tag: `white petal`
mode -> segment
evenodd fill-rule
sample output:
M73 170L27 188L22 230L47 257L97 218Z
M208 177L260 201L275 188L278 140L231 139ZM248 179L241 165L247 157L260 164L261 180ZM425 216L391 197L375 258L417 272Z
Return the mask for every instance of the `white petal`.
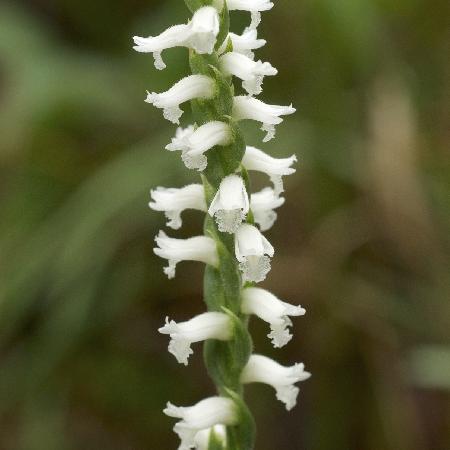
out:
M137 52L153 53L155 61L155 67L160 70L166 67L162 59L161 54L163 50L180 46L192 48L199 54L212 53L215 45L217 36L219 32L219 19L217 9L210 6L205 6L197 10L189 24L176 25L169 28L157 36L152 36L145 38L136 36L133 38L136 45L133 47Z
M159 187L151 192L152 201L148 205L154 210L164 212L168 220L167 226L177 230L182 226L181 213L187 209L192 209L202 211L206 211L206 206L204 190L203 186L199 184L193 184L180 188L167 188Z
M233 51L246 55L248 58L253 59L254 55L253 51L262 47L266 44L266 40L257 38L257 29L246 28L241 36L234 33L229 33L228 38L224 42L219 50L220 54L224 52L226 48L228 43L228 39L230 39L233 47Z
M266 188L259 192L251 195L251 208L255 221L260 227L261 231L266 231L272 227L277 217L277 215L274 209L278 208L284 204L285 200L284 198L278 196L274 189Z
M215 93L215 83L212 78L202 75L190 75L180 80L167 91L162 93L147 93L147 97L145 101L152 104L156 107L163 109L164 118L174 123L179 123L179 119L183 113L178 105L196 98L208 99L213 97Z
M204 170L207 165L207 159L204 153L217 145L222 146L230 144L232 137L232 133L230 127L227 123L219 121L211 121L194 130L192 126L179 133L177 129L177 134L170 144L166 146L166 150L175 151L177 150L182 151L182 159L188 169Z
M290 410L295 406L297 397L299 390L294 384L298 382L303 381L309 378L311 374L305 371L303 363L298 363L292 366L288 367L283 366L271 359L261 355L253 354L250 358L246 366L243 370L241 376L241 382L245 384L254 382L267 384L273 387L276 391L277 398L285 404L286 409Z
M249 210L249 201L244 182L240 176L232 174L223 179L217 192L207 212L212 216L215 216L220 231L231 233L235 232L245 218Z
M163 270L172 279L175 275L175 267L178 262L183 261L199 261L216 267L218 264L218 258L216 245L213 239L205 236L199 236L187 239L182 239L170 238L161 230L155 240L158 246L154 249L154 253L159 256L168 260L169 266Z
M209 339L215 339L225 341L231 339L232 335L232 324L229 317L226 314L217 312L208 312L199 315L185 322L177 323L166 318L165 325L158 330L161 334L169 334L171 338L168 349L170 353L174 355L179 363L187 365L189 357L193 352L189 346L193 343L203 341Z
M274 191L277 196L284 191L282 180L282 176L289 175L295 172L297 170L291 167L297 160L295 154L288 158L274 158L262 151L254 147L247 146L242 162L243 166L250 171L257 171L265 173L269 176L274 185Z

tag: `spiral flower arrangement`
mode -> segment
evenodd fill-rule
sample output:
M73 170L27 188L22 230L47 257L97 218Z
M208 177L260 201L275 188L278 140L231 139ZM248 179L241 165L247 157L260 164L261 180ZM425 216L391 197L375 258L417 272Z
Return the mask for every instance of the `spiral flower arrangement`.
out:
M163 93L148 93L146 101L163 110L163 117L178 125L183 114L180 104L190 101L195 123L177 129L172 141L165 147L169 151L179 151L186 168L201 172L201 183L175 188L159 187L151 191L151 209L165 213L168 227L177 230L182 226L181 213L187 209L202 211L205 215L204 234L186 239L173 238L160 231L156 239L155 253L169 262L164 271L170 279L175 276L176 265L182 261L197 261L205 263L204 294L207 311L187 321L178 323L168 318L158 331L170 337L168 349L180 364L187 365L195 343L204 341L204 357L208 372L217 387L217 394L188 407L178 407L168 403L163 413L178 420L173 429L180 439L179 450L250 450L254 448L255 432L254 420L243 398L243 385L250 383L264 383L274 387L277 397L289 410L295 406L299 390L295 383L308 379L310 375L301 362L287 368L264 356L252 353L252 340L248 330L249 316L254 315L268 323L270 328L269 337L274 347L282 347L291 340L291 317L305 315L305 309L282 301L270 292L257 286L270 271L274 248L262 233L271 228L277 217L276 209L284 204L282 177L294 173L295 155L281 159L274 158L257 148L246 145L239 123L244 120L253 120L261 123L265 143L275 137L275 126L283 121L282 116L296 112L293 107L268 104L254 97L262 92L263 77L276 75L277 71L269 62L255 61L254 51L265 45L266 41L258 38L257 29L263 11L270 10L274 4L267 0L184 0L193 15L189 23L172 26L157 36L134 37L135 51L153 54L156 69L166 68L161 52L174 46L189 48L190 74ZM230 13L233 9L251 12L251 23L240 36L229 31ZM257 171L268 175L273 185L251 195L249 171ZM240 79L245 95L235 95L234 79Z

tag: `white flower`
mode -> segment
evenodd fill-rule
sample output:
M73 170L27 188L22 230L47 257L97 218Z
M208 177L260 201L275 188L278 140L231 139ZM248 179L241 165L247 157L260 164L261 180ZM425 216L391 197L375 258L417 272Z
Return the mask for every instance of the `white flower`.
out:
M195 448L198 450L208 450L210 438L213 433L215 437L224 447L226 444L226 430L225 426L221 425L217 425L211 428L198 432L195 436L194 440L195 444Z
M277 214L274 210L284 204L285 199L277 194L273 188L265 188L259 192L251 194L251 198L250 203L255 222L260 226L261 231L265 231L271 228L276 220Z
M240 176L232 174L226 177L221 181L219 188L208 210L210 216L215 217L220 231L230 233L234 233L245 218L249 210L249 198L243 180Z
M229 317L225 313L215 312L206 312L184 322L178 323L171 321L166 317L165 325L158 330L161 334L169 334L171 339L168 348L169 352L174 355L178 362L187 365L189 357L193 352L190 346L193 343L203 341L209 339L215 339L225 341L230 340L232 336L232 323Z
M243 80L242 87L251 95L257 95L261 93L264 76L271 76L275 75L279 72L267 62L258 61L256 62L241 53L235 52L228 52L221 56L220 61L220 66L223 72L227 75L233 75Z
M221 46L219 50L219 54L222 54L226 49L228 44L228 40L231 40L233 51L244 55L253 60L254 56L253 51L262 47L266 44L266 40L257 38L257 30L255 29L246 28L241 36L231 32L228 35L228 37Z
M219 19L217 10L210 6L206 6L199 9L195 12L191 21L186 25L177 25L169 28L158 36L145 38L136 36L133 38L136 45L133 47L136 51L146 53L153 53L155 61L155 67L160 70L164 69L166 66L161 57L161 52L166 49L180 46L192 48L199 54L210 54L213 52L219 30Z
M239 262L239 267L243 274L244 281L248 281L259 282L264 280L271 267L269 257L273 257L274 253L274 249L267 239L261 233L255 226L245 223L240 226L236 232L235 237L235 253L236 257Z
M269 176L274 186L275 194L281 194L284 190L282 176L290 175L290 174L295 173L296 169L292 168L293 163L297 161L296 155L286 158L274 158L262 151L254 147L247 146L242 162L243 166L249 171L257 171L265 173Z
M168 278L174 278L176 265L179 261L199 261L216 267L218 264L218 258L216 245L213 239L205 236L199 236L186 239L182 239L170 238L161 230L155 240L158 246L153 249L155 254L168 260L169 266L163 269Z
M180 104L190 100L198 98L209 99L215 95L215 83L213 79L204 75L191 75L182 79L175 84L167 91L159 94L147 92L146 102L154 105L155 107L163 109L163 114L165 118L173 123L179 123L179 118L182 116L183 112L179 107Z
M149 204L150 208L156 211L160 211L164 212L168 220L167 225L173 229L179 229L182 224L181 213L185 210L190 209L202 211L206 211L206 206L204 190L203 186L199 184L191 184L181 188L169 188L159 187L150 192L152 200Z
M277 399L284 403L288 411L292 409L296 404L299 390L294 384L298 382L303 381L310 378L311 374L305 371L303 363L298 363L290 367L286 367L279 364L273 360L264 356L253 354L250 358L241 375L241 382L245 384L250 383L258 382L267 384L273 387L276 391L276 395Z
M238 412L235 403L231 399L217 396L205 399L190 407L176 407L169 402L164 412L168 416L181 419L173 428L180 438L181 442L178 450L188 450L195 446L195 438L198 432L202 430L208 429L216 425L233 426L238 422Z
M219 121L211 121L195 129L192 125L184 129L178 128L176 134L171 143L166 146L166 149L170 151L176 151L178 150L182 152L182 159L187 168L201 171L205 169L207 165L207 159L204 153L216 145L225 146L230 144L232 139L232 134L230 126L227 123Z
M268 336L272 341L273 347L280 348L287 344L292 338L289 328L293 324L288 316L302 316L307 312L300 306L295 306L284 302L280 300L274 295L268 291L260 288L252 287L247 287L242 292L242 304L241 309L244 314L253 314L257 316L261 319L270 324L271 331Z
M229 11L235 10L246 11L251 12L252 21L250 27L252 29L256 29L261 21L261 17L260 12L269 10L275 5L268 0L227 0L227 6ZM216 0L216 5L221 8L222 3L223 5L223 0Z
M266 142L275 137L275 125L280 124L283 120L280 116L294 113L296 110L291 106L286 106L270 105L252 97L244 96L234 97L233 108L233 119L240 120L249 119L258 121L263 124L261 130L268 132L262 142Z

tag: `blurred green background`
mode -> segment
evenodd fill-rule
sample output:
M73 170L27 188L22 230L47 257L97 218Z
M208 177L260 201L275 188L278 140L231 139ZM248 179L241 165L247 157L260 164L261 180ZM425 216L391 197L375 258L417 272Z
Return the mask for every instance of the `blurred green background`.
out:
M258 424L257 450L450 450L450 118L450 5L447 0L279 0L271 13L264 13L260 33L269 43L257 55L279 69L279 76L266 80L263 99L270 103L293 103L299 110L278 128L278 138L263 147L257 125L245 124L248 142L277 156L299 155L298 172L286 180L287 200L277 223L267 235L277 250L269 280L262 284L284 300L305 306L308 315L295 321L295 337L287 347L274 352L266 336L267 326L254 320L251 325L257 350L286 364L303 360L314 377L302 385L298 407L288 414L267 386L251 385L246 394ZM151 56L133 53L131 36L156 34L172 24L186 21L189 15L182 0L27 0L12 0L0 4L0 450L171 450L179 443L171 429L174 422L161 414L166 401L188 406L215 391L204 371L200 345L188 368L178 365L166 349L167 338L156 333L166 314L180 321L202 311L202 265L182 264L174 281L168 281L162 273L162 261L152 254L153 237L164 224L163 216L147 209L150 187L179 186L199 179L197 173L186 171L177 155L163 150L175 128L163 119L160 111L144 103L145 90L163 91L188 71L186 50L176 49L164 53L168 68L163 72L155 71ZM183 231L168 234L185 237L201 233L201 214L186 213ZM248 14L233 13L233 27L239 32L249 22ZM257 188L267 180L254 177Z

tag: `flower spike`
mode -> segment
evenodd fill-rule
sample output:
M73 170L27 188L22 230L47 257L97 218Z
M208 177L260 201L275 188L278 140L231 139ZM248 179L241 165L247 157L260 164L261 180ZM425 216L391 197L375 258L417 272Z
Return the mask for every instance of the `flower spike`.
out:
M186 239L182 239L170 238L161 230L155 240L158 246L153 249L155 254L168 260L169 265L163 270L169 279L174 278L176 265L179 261L199 261L216 267L218 264L218 258L216 244L213 239L205 236L199 236Z
M158 330L161 334L169 334L171 338L168 349L170 353L174 355L178 362L188 366L188 358L193 352L190 346L193 343L203 341L209 339L215 339L223 341L231 340L232 334L232 323L230 318L227 314L218 312L206 312L195 317L185 322L177 323L166 318L165 325Z
M303 363L298 363L290 367L286 367L279 364L273 360L264 356L253 354L250 358L246 366L241 374L241 382L245 384L252 383L264 383L270 385L276 390L276 395L277 399L284 403L287 410L289 411L296 405L299 388L293 385L296 383L310 378L311 374L305 371Z
M217 10L210 6L206 6L197 10L194 14L191 22L186 25L176 25L169 28L158 36L144 38L136 36L133 38L135 43L134 50L143 53L153 53L156 69L163 70L166 66L161 56L161 52L166 49L182 46L194 49L198 54L210 54L213 52L219 30L219 19Z
M207 166L207 159L204 153L215 146L225 146L230 144L232 139L232 134L230 126L227 123L219 121L210 121L196 129L192 125L184 129L179 127L176 132L176 136L172 138L172 142L165 147L169 151L182 151L182 159L186 167L190 169L196 169L202 172Z
M242 304L241 309L244 314L253 314L270 324L271 330L268 336L271 340L274 347L279 348L287 344L293 338L288 328L293 325L289 316L302 316L307 312L302 307L289 304L282 301L268 291L257 287L248 287L243 290L242 295Z
M236 424L239 420L236 406L233 400L223 397L209 397L190 407L177 407L168 402L166 407L163 412L170 417L176 418L181 420L174 425L174 431L180 438L181 442L178 450L188 450L194 447L197 433L203 430L206 430L216 425L220 425L231 426Z
M297 110L291 106L293 105L287 106L269 105L255 98L243 96L234 97L233 110L233 117L237 120L251 119L263 123L261 129L267 133L262 142L267 142L275 137L275 125L280 124L283 120L280 116L294 113Z
M163 109L164 118L174 123L178 124L183 112L179 107L180 104L193 99L199 98L208 99L213 97L215 93L215 83L212 78L202 75L191 75L184 78L179 81L167 91L159 94L147 92L147 97L145 101L154 105L155 107Z
M249 198L242 178L237 175L229 175L223 179L217 192L208 210L210 216L215 216L218 227L221 232L233 233L237 230L249 211Z
M239 267L242 272L245 281L260 282L264 280L271 267L269 257L273 257L274 253L274 249L267 239L261 233L255 226L245 223L240 226L236 232L235 237L235 251L236 257L239 262Z

